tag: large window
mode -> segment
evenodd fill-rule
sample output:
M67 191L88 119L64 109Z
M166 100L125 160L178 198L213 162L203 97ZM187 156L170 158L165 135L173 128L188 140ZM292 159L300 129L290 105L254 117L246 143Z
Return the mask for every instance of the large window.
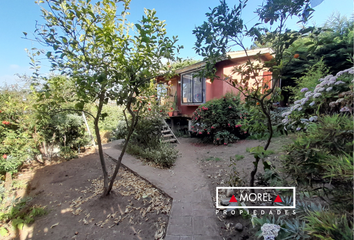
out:
M204 103L205 101L205 78L199 78L201 77L192 76L196 73L190 73L186 74L183 74L181 78L182 78L182 103L186 104L191 103Z

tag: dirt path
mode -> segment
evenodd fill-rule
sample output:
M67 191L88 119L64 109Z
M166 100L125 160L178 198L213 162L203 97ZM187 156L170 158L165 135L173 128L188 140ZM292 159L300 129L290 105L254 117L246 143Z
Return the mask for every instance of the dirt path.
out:
M207 183L203 173L197 163L198 161L195 147L191 145L185 139L181 139L181 144L176 145L182 155L177 160L175 165L170 170L156 169L144 164L139 160L131 156L127 155L123 158L123 163L128 167L161 189L173 198L172 210L171 212L165 240L186 240L190 239L197 240L201 239L206 240L214 240L221 239L220 232L215 215L215 210ZM116 159L120 152L116 146L119 141L105 145L105 153Z

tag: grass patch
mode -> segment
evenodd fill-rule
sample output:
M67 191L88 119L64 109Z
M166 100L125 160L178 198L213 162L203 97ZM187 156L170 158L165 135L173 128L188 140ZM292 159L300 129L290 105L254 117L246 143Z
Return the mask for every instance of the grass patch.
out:
M245 156L236 154L235 156L235 160L238 161L244 159L244 157Z
M222 159L217 157L209 157L204 160L206 161L216 161L214 162L222 161Z

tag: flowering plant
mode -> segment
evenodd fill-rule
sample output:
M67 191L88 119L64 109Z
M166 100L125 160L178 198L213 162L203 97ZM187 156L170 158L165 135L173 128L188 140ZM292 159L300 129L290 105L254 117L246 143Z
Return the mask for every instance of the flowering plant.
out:
M198 107L192 116L192 134L202 137L206 137L214 142L213 143L218 145L221 144L227 145L229 143L234 142L238 139L243 138L247 136L247 131L245 134L245 130L242 130L242 118L246 117L248 113L244 109L239 97L229 93L220 99L215 99L208 102Z
M293 105L288 112L283 113L283 118L282 122L288 130L289 129L298 130L305 129L309 123L317 121L317 115L324 113L330 114L339 113L344 113L353 114L353 81L354 68L351 68L338 72L335 76L329 75L318 80L318 83L313 91L304 88L300 91L305 93L304 94L303 98L295 101Z

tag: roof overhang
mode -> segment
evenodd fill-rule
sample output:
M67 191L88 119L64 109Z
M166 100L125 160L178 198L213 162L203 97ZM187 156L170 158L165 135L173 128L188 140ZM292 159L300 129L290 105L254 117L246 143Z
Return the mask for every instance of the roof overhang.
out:
M227 56L218 62L221 62L227 60L234 60L243 58L247 57L251 57L255 56L259 54L266 58L268 61L272 59L274 54L273 53L274 51L270 48L263 48L259 49L247 50L247 55L245 51L236 51L227 53L228 58ZM200 62L196 63L180 69L175 70L176 74L179 74L199 69L205 66L206 64L205 60Z

